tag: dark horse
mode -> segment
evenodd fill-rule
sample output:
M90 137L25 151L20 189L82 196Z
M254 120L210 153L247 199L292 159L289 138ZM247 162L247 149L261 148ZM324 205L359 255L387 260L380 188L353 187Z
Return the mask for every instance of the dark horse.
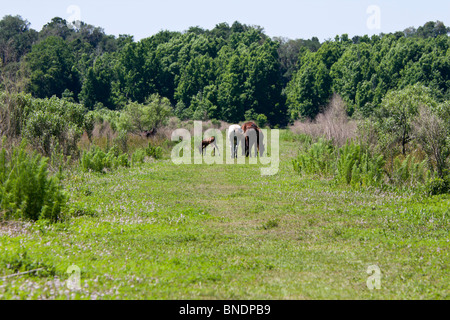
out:
M264 153L265 149L264 142L264 136L260 128L253 122L248 122L241 126L244 133L245 141L245 157L251 157L251 150L254 145L255 147L255 158L257 154L256 148L261 157Z
M143 138L147 138L147 139L156 135L157 132L156 128L154 128L150 130L146 130L142 132L141 131L141 135Z

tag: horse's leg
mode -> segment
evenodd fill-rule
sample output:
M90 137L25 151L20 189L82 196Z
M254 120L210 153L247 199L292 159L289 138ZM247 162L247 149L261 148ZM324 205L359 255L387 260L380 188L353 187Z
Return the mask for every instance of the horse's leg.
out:
M221 156L220 151L216 143L217 142L212 143L214 144L214 157L215 155L215 150L217 149L219 156L220 157Z
M231 133L229 136L230 146L231 154L231 158L234 159L235 157L235 152L234 154L235 146L235 142L234 137Z
M248 157L248 146L249 142L247 138L245 136L244 138L243 151L243 155L246 157Z
M244 138L245 142L244 146L245 152L245 157L249 157L249 141L248 137L246 137Z
M260 155L260 151L259 144L260 140L259 139L259 132L257 132L257 141L255 149L255 157L259 157L257 156Z

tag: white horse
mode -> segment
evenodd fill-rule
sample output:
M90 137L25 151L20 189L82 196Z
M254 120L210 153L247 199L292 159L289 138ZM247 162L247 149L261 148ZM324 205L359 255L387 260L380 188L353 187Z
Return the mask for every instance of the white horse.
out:
M239 145L241 142L244 149L244 133L240 125L231 125L228 130L228 136L230 143L231 153L231 157L233 158L237 158L237 153Z

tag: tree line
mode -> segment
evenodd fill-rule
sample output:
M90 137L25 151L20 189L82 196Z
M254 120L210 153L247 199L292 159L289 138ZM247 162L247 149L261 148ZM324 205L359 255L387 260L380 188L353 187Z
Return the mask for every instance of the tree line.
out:
M327 104L333 93L339 94L348 105L348 114L367 117L380 108L383 98L392 90L400 90L418 83L429 88L434 99L438 101L448 100L450 81L450 41L448 35L450 29L441 22L429 22L416 29L411 27L401 32L371 36L357 36L351 39L345 34L321 43L317 38L306 40L301 39L269 38L261 27L247 25L236 22L231 25L222 22L209 31L195 26L183 32L163 31L137 42L129 35L112 36L105 34L104 29L81 22L75 26L62 18L54 18L39 31L32 30L28 21L19 16L5 16L0 22L0 90L30 92L35 98L49 98L53 96L82 104L89 110L100 109L121 110L131 102L144 104L156 94L169 100L175 115L182 119L206 120L213 119L234 122L264 117L273 126L282 126L298 119L315 117Z

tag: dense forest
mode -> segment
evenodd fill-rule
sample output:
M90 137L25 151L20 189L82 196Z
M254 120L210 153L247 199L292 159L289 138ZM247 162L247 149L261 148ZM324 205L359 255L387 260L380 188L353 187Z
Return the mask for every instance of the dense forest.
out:
M183 32L163 31L137 42L129 35L112 36L105 34L104 29L81 22L76 26L60 18L55 18L39 31L33 30L28 21L19 16L5 16L0 22L0 90L7 92L26 92L37 98L49 98L54 96L84 105L89 110L102 109L121 110L130 102L143 103L156 94L169 100L175 115L181 119L207 120L212 119L234 122L259 118L266 119L271 126L283 126L298 119L313 118L327 105L333 93L340 95L347 105L348 115L367 117L377 110L389 91L400 90L419 83L429 89L434 100L438 102L448 100L450 93L450 29L441 22L428 22L416 29L412 27L400 32L371 36L356 36L351 39L345 34L321 43L315 37L310 40L277 38L269 38L261 27L247 25L236 22L231 25L221 23L211 30L193 27Z

